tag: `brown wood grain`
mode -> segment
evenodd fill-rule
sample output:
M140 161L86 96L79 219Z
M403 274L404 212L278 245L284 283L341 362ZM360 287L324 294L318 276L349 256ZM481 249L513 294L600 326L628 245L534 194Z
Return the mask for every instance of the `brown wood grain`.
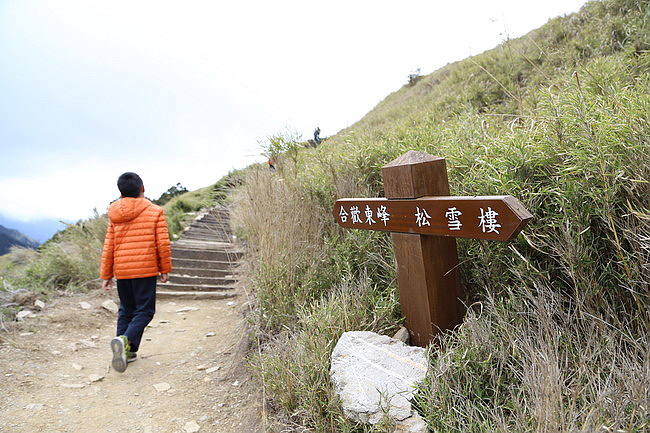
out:
M337 200L331 213L340 226L350 228L430 235L507 241L514 238L523 228L532 216L517 199L511 196L433 197L429 196L408 200L391 200L383 198L347 198Z
M393 233L392 237L397 265L397 275L400 297L400 306L405 319L405 325L411 335L411 343L423 347L427 345L442 331L453 328L462 321L464 311L459 300L462 296L458 267L456 240L451 237L432 236L409 233ZM415 198L422 195L434 196L449 195L445 159L418 152L409 152L382 168L386 197ZM361 215L365 217L365 204ZM358 223L354 228L362 228Z

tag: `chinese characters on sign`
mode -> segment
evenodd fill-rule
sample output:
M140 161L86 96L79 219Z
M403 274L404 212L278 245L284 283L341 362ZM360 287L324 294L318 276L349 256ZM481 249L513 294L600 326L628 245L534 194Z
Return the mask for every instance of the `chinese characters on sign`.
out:
M348 223L349 218L352 225L366 225L371 226L383 223L383 228L388 228L391 221L391 213L402 219L406 219L405 224L416 226L420 228L432 227L432 222L441 221L440 226L444 225L447 232L460 232L467 229L465 225L470 224L474 217L469 216L472 210L478 214L473 225L475 229L487 234L492 233L499 235L502 224L498 218L500 214L490 206L480 206L475 209L466 209L460 204L446 207L434 206L421 206L412 201L410 215L404 215L405 208L403 201L399 204L401 208L397 209L394 202L392 204L396 209L389 212L390 200L374 203L351 203L339 206L338 216L342 224ZM363 208L363 217L361 214Z
M419 207L416 207L417 211L415 214L416 218L416 222L418 225L420 227L428 225L429 226L431 225L429 220L431 218L424 208L423 208L421 212Z
M462 224L458 218L462 213L455 207L450 207L445 214L445 216L448 220L448 226L449 230L461 230Z
M352 206L350 209L352 217L352 223L354 224L358 223L362 223L362 222L359 216L360 212L358 206Z
M345 223L347 222L347 218L349 214L346 212L343 206L341 206L340 209L339 215L341 219L342 222Z
M386 206L382 205L378 208L377 214L377 218L384 222L384 226L386 226L388 221L390 220L390 215L387 211L387 210Z
M374 223L376 223L376 221L372 219L373 213L373 212L369 205L366 205L365 213L366 219L366 223L370 225L371 225Z
M485 213L483 208L480 209L481 213L479 217L480 221L479 225L482 228L483 232L494 232L498 234L500 232L496 229L502 226L497 223L496 216L500 215L489 207L488 206L488 211Z
M384 205L377 207L376 214L373 214L373 209L367 204L364 213L366 219L365 224L371 225L378 223L373 219L373 215L376 215L376 218L383 222L385 227L390 219L390 215L387 211L387 207ZM352 216L352 224L363 224L363 222L359 216L360 211L358 206L351 206L349 209ZM339 216L342 223L346 223L349 215L345 210L344 206L340 206Z

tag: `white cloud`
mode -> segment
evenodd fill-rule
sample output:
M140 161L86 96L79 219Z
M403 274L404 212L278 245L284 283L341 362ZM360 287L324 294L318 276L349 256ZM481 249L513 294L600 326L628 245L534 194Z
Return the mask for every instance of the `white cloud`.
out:
M68 221L73 221L91 216L94 207L101 211L116 194L110 190L115 189L100 180L105 179L110 171L96 164L84 164L70 169L27 177L14 177L0 180L0 213L6 216L23 221L37 220L45 218L62 219Z
M89 216L95 207L101 212L117 194L115 180L124 171L137 171L144 180L148 196L154 198L179 181L190 190L210 185L233 168L240 168L259 159L257 141L288 126L309 137L317 124L325 137L358 120L388 94L403 85L409 72L419 68L426 74L450 62L495 46L505 37L519 35L544 23L550 17L577 10L584 0L526 2L510 0L451 2L374 0L310 2L296 0L217 2L123 1L103 2L71 1L44 2L24 0L0 7L0 159L0 213L22 219L50 217L74 220Z

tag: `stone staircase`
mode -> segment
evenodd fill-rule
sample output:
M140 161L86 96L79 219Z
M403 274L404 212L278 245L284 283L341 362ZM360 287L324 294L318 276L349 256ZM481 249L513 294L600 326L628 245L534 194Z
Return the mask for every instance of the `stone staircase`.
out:
M172 263L173 267L169 282L165 283L158 283L157 297L176 297L200 299L223 299L237 296L234 290L237 279L237 268L243 252L233 243L233 238L230 226L230 215L226 209L218 207L200 214L185 230L178 241L172 242Z

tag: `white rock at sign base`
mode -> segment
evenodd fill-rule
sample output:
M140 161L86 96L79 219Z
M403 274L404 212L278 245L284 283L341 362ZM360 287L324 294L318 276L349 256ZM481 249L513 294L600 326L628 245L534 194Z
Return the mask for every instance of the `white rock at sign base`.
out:
M396 431L405 432L426 432L426 425L412 409L410 401L413 397L416 385L425 378L428 364L425 349L406 345L398 340L367 331L344 332L333 351L330 374L335 390L341 399L345 415L356 421L374 424L380 421L388 408L388 414L396 423Z

